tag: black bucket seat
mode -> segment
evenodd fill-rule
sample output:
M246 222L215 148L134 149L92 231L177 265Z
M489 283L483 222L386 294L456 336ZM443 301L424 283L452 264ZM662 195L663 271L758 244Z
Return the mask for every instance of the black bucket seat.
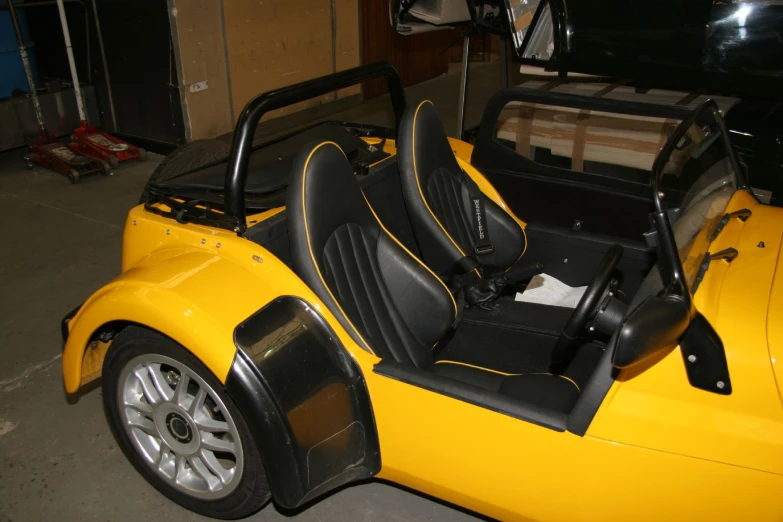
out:
M442 280L389 233L378 219L357 183L351 166L340 148L333 141L308 144L294 162L287 197L287 217L294 270L313 290L359 346L385 360L389 360L468 384L476 388L520 400L535 406L568 412L579 396L579 383L570 377L538 372L530 373L528 368L512 368L508 363L523 346L493 347L491 360L484 360L481 353L474 353L469 361L439 359L433 349L451 335L459 335L460 306ZM508 259L518 254L509 251Z

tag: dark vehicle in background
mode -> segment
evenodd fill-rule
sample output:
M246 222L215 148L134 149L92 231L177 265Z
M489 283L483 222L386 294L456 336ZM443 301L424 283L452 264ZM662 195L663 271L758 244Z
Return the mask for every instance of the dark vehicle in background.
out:
M783 0L726 1L722 0L542 0L509 0L490 2L467 0L390 0L391 21L400 32L461 24L502 29L527 73L534 66L560 84L575 82L623 83L634 88L638 96L634 99L643 102L649 89L689 90L676 104L689 105L697 97L721 96L736 99L722 112L732 139L753 188L762 201L783 206L783 53ZM587 78L581 75L594 75L601 78Z

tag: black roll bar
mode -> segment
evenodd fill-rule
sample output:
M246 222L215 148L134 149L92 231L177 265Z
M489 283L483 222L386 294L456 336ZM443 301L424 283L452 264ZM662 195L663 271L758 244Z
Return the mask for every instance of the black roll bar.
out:
M385 77L394 111L396 127L398 128L406 105L404 92L398 71L389 62L378 62L371 64L357 67L261 94L252 99L244 108L240 116L234 132L225 180L225 214L235 222L234 231L240 234L246 229L244 191L247 175L247 168L253 145L254 134L262 116L268 112L354 85L369 79L381 77Z

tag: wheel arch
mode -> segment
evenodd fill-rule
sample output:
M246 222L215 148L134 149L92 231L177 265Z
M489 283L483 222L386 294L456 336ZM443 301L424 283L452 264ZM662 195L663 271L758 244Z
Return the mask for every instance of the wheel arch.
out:
M62 366L66 392L75 394L84 379L82 368L88 348L97 342L99 350L91 363L93 368L100 363L116 329L131 322L165 335L192 352L220 381L224 383L236 353L233 337L234 328L279 294L274 278L281 279L281 271L288 270L278 260L268 258L263 272L253 270L253 265L244 265L223 253L174 246L152 253L96 292L80 308L65 317L62 330L65 341ZM230 250L232 246L226 245L222 250Z
M71 321L68 336L63 352L63 375L66 391L73 394L83 385L100 376L100 366L113 337L127 326L135 325L155 331L173 340L194 354L221 382L225 382L236 352L232 336L233 325L223 325L203 310L191 306L180 294L157 286L140 282L119 284L113 282L103 288L86 302Z
M268 255L259 269L269 272L252 273L253 266L244 266L234 260L201 251L170 251L155 262L149 258L99 290L65 320L62 333L67 336L63 357L63 373L66 391L74 394L85 380L83 365L87 362L94 368L100 368L113 336L129 325L136 325L158 332L182 346L202 362L222 384L247 421L267 469L271 493L280 505L293 509L343 484L373 477L380 469L380 447L369 395L357 358L370 356L356 346L353 354L345 347L350 338L312 292L278 260Z
M359 365L345 349L329 323L308 303L296 296L280 296L237 326L235 334L238 351L225 384L226 390L243 413L256 441L265 464L272 494L278 504L289 509L297 508L318 496L347 483L370 478L380 471L381 461L379 441L368 390Z

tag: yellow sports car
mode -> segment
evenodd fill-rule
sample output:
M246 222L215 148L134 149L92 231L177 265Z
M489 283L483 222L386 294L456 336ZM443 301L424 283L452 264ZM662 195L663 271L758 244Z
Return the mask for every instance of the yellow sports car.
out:
M296 508L344 484L373 478L386 479L500 520L783 520L783 372L783 263L779 262L783 229L783 209L762 205L747 188L715 103L707 102L694 110L516 88L499 91L488 104L475 146L448 137L431 102L407 104L396 71L388 64L372 64L260 95L241 114L230 149L215 140L197 141L179 148L160 165L125 225L121 274L64 319L63 377L68 393L101 376L106 414L120 446L139 473L168 498L196 512L225 520L249 515L272 499L283 508ZM397 121L396 129L333 122L319 124L268 144L253 146L254 129L266 112L376 77L386 77ZM650 170L628 167L627 154L644 154L638 124L663 117L665 131ZM615 117L626 123L625 134L584 135L581 121ZM504 139L497 122L513 110L519 136L541 122L533 141ZM590 149L567 148L578 169L557 163L569 131ZM559 107L544 123L529 114Z

